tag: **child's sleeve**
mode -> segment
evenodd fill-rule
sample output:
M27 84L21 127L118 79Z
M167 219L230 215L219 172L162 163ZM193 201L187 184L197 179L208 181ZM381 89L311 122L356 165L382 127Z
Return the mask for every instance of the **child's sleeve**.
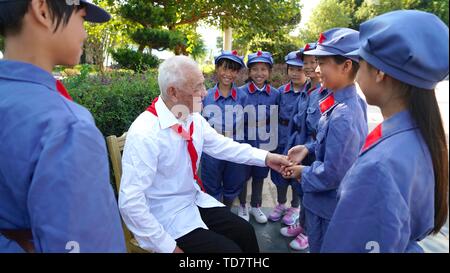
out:
M328 131L325 137L322 141L325 141L325 153L323 161L316 160L311 166L305 166L303 170L301 179L304 192L318 192L332 190L338 188L341 181L348 170L357 158L360 150L361 136L359 136L357 131L352 128L352 117L348 114L341 113L330 121Z
M28 194L28 210L35 248L36 252L125 252L126 248L117 203L109 179L109 170L107 154L104 138L94 125L85 121L76 121L61 131L48 136L42 144L40 155L35 167Z

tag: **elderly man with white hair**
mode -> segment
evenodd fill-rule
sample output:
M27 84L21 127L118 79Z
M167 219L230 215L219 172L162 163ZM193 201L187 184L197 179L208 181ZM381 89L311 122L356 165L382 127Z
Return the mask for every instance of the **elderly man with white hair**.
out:
M231 212L221 203L205 192L197 172L198 165L202 152L219 159L248 165L268 166L280 172L281 167L290 164L286 157L254 148L247 144L240 144L217 133L198 112L202 109L202 100L206 95L203 76L196 62L186 56L175 56L165 61L160 65L158 79L161 95L153 101L152 105L135 120L128 131L123 157L123 172L119 197L119 208L126 224L142 248L164 253L191 252L260 252L253 227L246 221Z

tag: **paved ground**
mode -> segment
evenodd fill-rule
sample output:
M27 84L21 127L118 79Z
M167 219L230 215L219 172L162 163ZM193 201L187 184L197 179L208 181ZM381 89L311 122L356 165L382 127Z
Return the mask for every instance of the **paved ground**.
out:
M292 250L288 246L290 239L285 238L278 232L282 225L278 222L274 223L270 222L262 225L255 222L251 218L251 222L255 228L260 246L262 252L297 252ZM446 225L441 231L441 233L435 236L430 236L421 243L426 252L440 252L449 253L449 225L447 221ZM447 144L449 139L449 81L444 81L439 84L436 91L436 95L443 118L447 139ZM267 216L276 204L276 189L269 177L265 181L263 191L263 209ZM372 129L382 121L382 116L380 111L377 107L369 106L368 111L368 121L369 129ZM251 183L248 183L248 196L247 200L250 200L251 188ZM288 196L288 203L290 202L291 192L289 189ZM239 202L235 200L235 206L239 206Z

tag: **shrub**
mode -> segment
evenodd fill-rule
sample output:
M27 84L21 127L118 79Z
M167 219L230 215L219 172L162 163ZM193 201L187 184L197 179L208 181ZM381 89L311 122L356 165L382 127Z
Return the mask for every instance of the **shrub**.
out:
M120 48L115 51L111 52L112 56L117 62L120 68L130 69L136 72L140 72L148 70L152 68L156 68L159 64L159 59L155 56L151 54L138 52L127 48Z
M131 71L117 71L100 75L89 75L88 71L82 69L80 75L66 79L64 83L74 100L88 109L92 114L98 127L105 137L109 135L115 135L119 136L126 131L139 114L143 112L150 104L153 98L159 95L159 88L157 82L157 78L156 71L152 70L145 73L134 73Z

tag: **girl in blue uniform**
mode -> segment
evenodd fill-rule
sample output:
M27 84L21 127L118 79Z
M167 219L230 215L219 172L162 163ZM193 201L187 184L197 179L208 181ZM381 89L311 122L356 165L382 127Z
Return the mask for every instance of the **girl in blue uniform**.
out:
M303 49L291 52L285 57L285 59L287 66L287 74L289 78L289 82L278 89L280 93L279 109L278 142L277 153L282 154L285 152L288 136L288 126L293 112L296 106L296 102L301 92L305 87L306 79L303 67L302 55ZM287 202L287 190L293 181L284 179L279 172L271 171L271 178L277 189L277 200L278 204L269 215L269 219L272 221L277 221L282 218L283 223L287 225L294 225L299 216L299 196L296 190L296 187L291 187L292 193L291 208L286 207L285 203Z
M357 31L346 28L335 28L322 33L316 49L303 53L307 55L313 55L318 56L321 77L323 86L332 91L329 95L322 100L319 105L322 115L319 122L316 139L313 145L308 148L304 145L297 146L289 150L288 155L291 160L296 163L301 163L308 153L315 153L315 160L310 166L298 165L287 168L288 177L297 178L301 184L304 195L303 202L310 252L319 252L329 222L334 212L336 201L337 190L342 179L347 171L355 161L367 135L366 105L358 95L354 81L358 67L357 58L350 54L359 47L359 35Z
M304 89L299 97L297 101L297 106L294 112L289 128L289 140L284 153L287 154L289 149L297 145L304 145L306 146L313 145L317 131L317 127L321 114L319 107L319 101L328 95L329 91L321 86L320 76L317 70L318 64L316 56L302 54L305 52L315 50L317 43L307 43L300 55L304 63L304 68L305 74L308 79ZM296 237L288 245L295 250L306 250L309 246L308 239L305 228L305 210L301 206L299 222L291 226L281 228L280 232L283 236L290 237ZM303 192L300 184L295 182L291 184L299 195L300 201L303 199ZM314 161L315 157L312 152L302 162L303 165L309 165ZM295 181L293 178L289 180Z
M437 83L445 79L449 72L449 29L436 15L420 11L404 10L384 14L366 22L360 26L360 38L361 46L359 50L361 68L358 74L357 80L369 104L379 106L385 120L369 134L358 159L342 181L338 196L339 200L324 240L321 252L423 252L418 242L432 233L437 234L448 218L448 152L444 130L434 90Z
M248 95L246 106L246 142L255 147L260 148L265 150L272 151L277 148L277 141L278 135L277 133L278 119L275 119L278 113L279 91L269 84L270 75L273 64L273 59L270 52L260 51L249 55L247 64L249 71L249 77L246 84L240 88ZM265 167L257 167L251 166L249 174L252 179L251 207L250 212L258 223L267 223L267 218L261 210L263 183L264 179L268 176L269 168ZM239 197L241 205L238 211L238 215L247 220L249 219L249 213L246 204L247 186L245 182L242 188L242 191Z
M234 82L240 70L245 67L243 56L239 56L236 51L225 51L215 58L216 74L218 81L215 87L211 88L208 93L203 102L204 108L202 114L217 131L225 136L232 138L238 142L244 142L243 121L243 109L247 97L246 93L239 91ZM231 208L234 199L240 192L242 186L248 177L248 167L244 165L216 159L204 153L201 160L201 173L202 179L206 192L218 200L223 202L227 207Z

